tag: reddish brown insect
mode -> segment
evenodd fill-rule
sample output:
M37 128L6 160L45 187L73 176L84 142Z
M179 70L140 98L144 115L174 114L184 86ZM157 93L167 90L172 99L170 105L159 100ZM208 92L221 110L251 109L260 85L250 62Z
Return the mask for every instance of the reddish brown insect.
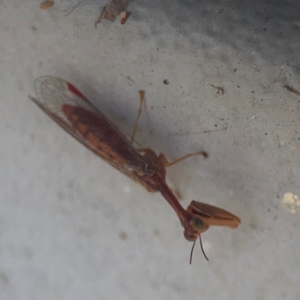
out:
M39 78L35 82L35 89L37 98L30 97L39 107L59 125L80 142L118 170L137 182L141 184L150 192L160 192L175 211L184 229L184 235L187 240L194 241L211 226L226 226L231 228L235 228L241 223L239 218L224 210L200 202L192 201L186 211L181 205L176 197L166 183L166 168L194 155L200 155L207 157L206 153L202 151L188 154L172 162L168 162L166 158L162 153L158 155L151 149L135 149L132 144L141 113L141 109L144 99L144 92L140 90L140 109L137 116L132 136L130 140L110 121L86 99L78 89L68 82L57 78L44 76Z

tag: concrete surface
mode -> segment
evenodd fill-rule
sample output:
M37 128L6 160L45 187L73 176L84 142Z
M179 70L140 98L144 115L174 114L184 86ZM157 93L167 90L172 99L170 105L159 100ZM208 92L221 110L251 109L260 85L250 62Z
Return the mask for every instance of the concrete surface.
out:
M192 1L176 0L156 1L136 0L128 6L132 14L125 25L104 21L94 29L94 23L106 1L84 0L69 16L63 17L78 1L56 1L55 6L47 10L39 10L39 1L4 0L0 2L0 99L1 145L0 158L0 299L18 300L137 299L255 299L259 300L300 299L300 265L299 176L300 157L299 98L282 87L287 84L300 90L299 27L299 1ZM138 106L138 90L145 89L147 102L137 137L139 143L165 153L171 159L192 151L205 150L210 154L210 159L192 158L169 169L170 184L182 193L184 207L193 199L219 206L239 216L243 222L238 229L213 228L201 236L210 261L206 262L197 245L192 266L188 264L191 244L184 239L179 221L172 210L159 194L151 194L115 170L71 138L28 100L27 95L33 93L33 80L40 75L52 75L66 79L78 86L89 99L118 124L130 132ZM211 85L224 87L225 95L218 95ZM167 78L169 85L162 83Z

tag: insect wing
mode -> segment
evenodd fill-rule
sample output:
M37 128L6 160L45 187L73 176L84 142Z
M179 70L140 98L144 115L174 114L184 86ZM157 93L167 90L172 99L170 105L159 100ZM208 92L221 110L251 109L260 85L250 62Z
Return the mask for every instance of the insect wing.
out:
M82 107L91 111L98 112L95 107L91 104L87 100L78 89L71 84L61 79L53 77L48 76L44 76L36 79L34 85L35 92L38 98L28 97L39 106L39 108L51 118L66 131L76 139L80 142L86 146L88 146L82 136L78 135L74 130L72 125L65 115L62 110L62 106L65 104L69 104L78 107Z
M118 161L110 160L107 161L122 172L129 176L134 172L142 176L151 176L155 173L151 168L147 168L148 163L131 145L122 132L88 101L80 91L74 86L68 82L58 78L48 76L44 76L36 79L34 86L37 98L30 97L43 111L65 130L76 139L99 156L105 159L93 146L91 142L86 139L79 131L75 129L72 123L63 110L64 105L80 109L85 112L90 112L95 116L105 120L124 142L128 146L128 150L132 152L131 159L128 164L124 164L123 166L118 165ZM93 132L97 132L97 128L93 128ZM91 125L82 123L82 125L90 126ZM103 130L99 127L99 131Z
M47 111L68 123L71 128L73 126L68 120L62 110L63 105L71 105L75 107L81 107L88 110L96 112L101 114L82 94L78 89L71 84L61 79L47 76L43 76L36 79L34 85L35 90L37 97L35 103L39 102L39 107L44 107L43 111L47 110Z

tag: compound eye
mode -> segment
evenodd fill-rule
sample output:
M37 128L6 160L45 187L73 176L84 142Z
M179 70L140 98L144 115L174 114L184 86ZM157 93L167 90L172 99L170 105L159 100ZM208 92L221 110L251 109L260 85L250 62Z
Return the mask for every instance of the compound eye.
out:
M209 227L209 225L207 223L203 222L203 220L201 218L197 217L192 217L190 221L190 223L194 230L198 232L198 234L200 234L206 231Z
M193 217L190 221L190 223L194 229L198 231L203 231L201 230L205 229L205 224L202 220L202 219L197 217Z
M189 221L189 226L185 227L184 235L187 241L195 241L199 236L199 235L207 230L208 230L209 226L208 224L204 222L201 218L193 215Z

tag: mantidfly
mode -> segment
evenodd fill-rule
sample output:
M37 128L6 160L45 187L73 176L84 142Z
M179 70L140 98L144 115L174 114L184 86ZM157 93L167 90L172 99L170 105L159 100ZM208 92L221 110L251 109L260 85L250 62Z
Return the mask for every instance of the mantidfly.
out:
M197 155L201 155L206 158L207 154L202 151L188 154L171 162L167 160L164 154L157 155L152 149L137 149L133 147L133 143L139 121L142 111L142 107L144 100L144 91L140 91L140 108L135 123L132 135L130 140L110 121L92 104L88 101L78 89L68 82L54 77L45 76L35 79L35 90L37 98L30 97L43 111L59 125L80 142L118 170L142 185L150 192L160 192L175 211L184 229L184 236L189 241L194 241L190 258L190 264L195 241L199 238L202 251L206 258L201 241L201 234L207 230L211 226L223 226L232 228L236 228L240 223L240 219L234 215L222 209L193 200L185 211L172 191L168 186L166 182L166 168L175 164L189 157Z

